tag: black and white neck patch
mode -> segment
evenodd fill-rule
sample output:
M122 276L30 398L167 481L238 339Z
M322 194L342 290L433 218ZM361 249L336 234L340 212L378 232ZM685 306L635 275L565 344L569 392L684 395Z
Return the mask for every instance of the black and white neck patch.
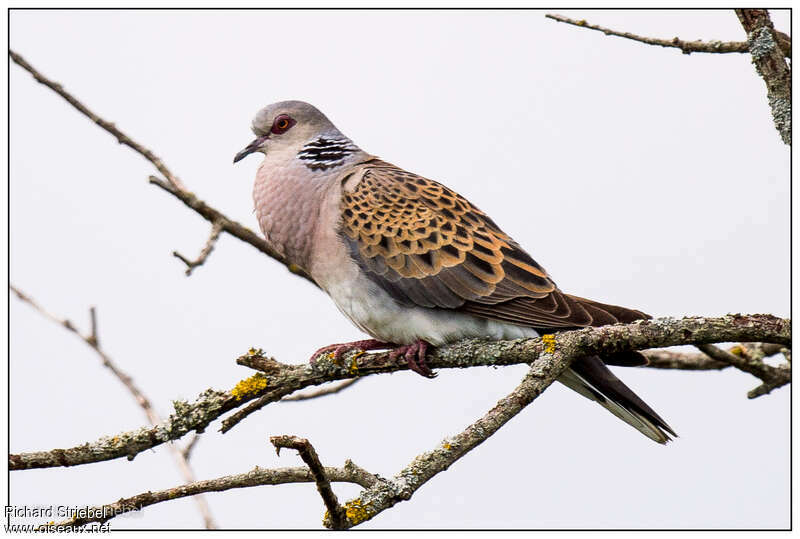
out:
M337 137L321 136L316 139L306 144L298 154L297 158L303 160L308 168L312 170L325 170L342 165L347 156L359 150L359 148L354 145L351 140L345 137Z

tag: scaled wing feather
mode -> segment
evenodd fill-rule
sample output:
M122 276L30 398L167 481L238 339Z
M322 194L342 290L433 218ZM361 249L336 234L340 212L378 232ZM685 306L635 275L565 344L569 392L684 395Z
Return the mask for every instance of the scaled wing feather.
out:
M442 185L379 160L375 159L361 165L360 181L351 189L344 190L341 206L342 212L341 233L352 257L367 274L401 304L432 308L455 309L481 317L532 327L565 328L607 324L647 317L642 312L606 305L562 293L541 266L483 212L455 192Z

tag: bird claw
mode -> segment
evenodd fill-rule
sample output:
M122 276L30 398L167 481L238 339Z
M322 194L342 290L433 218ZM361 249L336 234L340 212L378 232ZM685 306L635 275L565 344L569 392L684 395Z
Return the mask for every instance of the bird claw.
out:
M426 354L429 343L423 340L418 340L412 344L400 346L390 352L390 359L395 360L402 355L408 364L409 369L426 378L433 378L437 376L426 364Z
M363 353L368 350L383 349L391 348L392 344L372 339L357 341L346 343L335 344L323 347L314 352L309 361L311 365L314 365L320 355L325 354L327 358L337 364L341 364L341 359L344 354L353 350L357 350Z
M318 357L324 354L337 365L341 365L341 360L343 355L354 350L358 350L360 355L370 350L393 348L393 344L373 339L330 345L319 349L312 355L309 361L313 366L316 362ZM394 361L402 355L410 369L418 374L427 378L433 378L437 376L426 364L426 355L429 344L423 340L418 340L412 344L399 346L393 349L389 355L390 360Z

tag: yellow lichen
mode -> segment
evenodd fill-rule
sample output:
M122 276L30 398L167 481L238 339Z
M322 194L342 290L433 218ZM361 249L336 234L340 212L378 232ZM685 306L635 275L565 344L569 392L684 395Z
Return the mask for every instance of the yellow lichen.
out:
M347 502L344 506L346 516L350 523L354 526L368 519L372 516L369 503L364 504L360 498Z
M247 353L247 355L252 357L257 356L263 356L263 350L259 348L250 348Z
M351 362L349 366L348 372L351 374L358 374L358 361L357 361L359 357L365 354L365 352L361 351L357 353L351 358Z
M736 356L741 357L744 355L744 351L741 346L737 345L736 345L729 350L730 353Z
M451 445L450 443L446 442L443 443L443 448L447 450L450 450L452 446Z
M548 334L541 337L542 341L545 345L545 353L554 353L556 348L555 336Z
M257 373L250 377L237 383L235 387L231 390L231 394L238 400L242 400L243 398L266 388L268 384L268 381L266 376L260 373Z

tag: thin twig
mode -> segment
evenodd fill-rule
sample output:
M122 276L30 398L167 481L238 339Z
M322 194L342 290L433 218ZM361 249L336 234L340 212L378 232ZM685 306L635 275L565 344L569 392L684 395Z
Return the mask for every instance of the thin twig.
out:
M95 306L90 306L90 321L91 333L89 338L95 347L99 348L100 346L99 336L97 326L97 321L96 310Z
M301 393L284 397L280 400L283 402L292 401L301 401L308 400L337 393L355 384L361 380L360 378L353 378L355 379L346 380L340 383L331 385L327 387L306 393Z
M285 388L275 391L266 393L253 401L243 408L237 411L222 421L220 432L224 434L231 430L235 426L252 414L273 402L280 400L284 398L292 392Z
M131 377L121 370L100 347L96 332L96 321L93 322L93 333L89 335L83 335L69 319L61 318L49 312L29 296L10 284L9 289L21 300L32 307L46 318L60 325L77 336L93 349L100 357L103 365L109 369L115 377L121 381L144 411L147 418L153 424L159 423L160 419L149 400L133 381ZM91 319L95 320L96 315L92 314ZM94 307L89 311L94 314Z
M729 351L721 349L714 345L710 344L700 344L695 347L716 361L722 362L759 377L763 372L753 366L746 358L741 355L736 355Z
M190 483L159 491L143 493L108 504L91 508L80 513L86 516L80 516L54 524L40 526L44 530L59 526L79 527L95 522L102 523L122 514L140 509L158 503L208 492L219 492L231 489L268 485L276 485L294 483L309 483L315 480L310 470L306 467L267 469L256 467L249 472ZM325 467L324 472L330 481L354 483L366 488L373 486L380 479L353 464L348 460L343 468Z
M195 268L204 264L206 260L213 250L216 243L223 229L223 223L215 221L212 225L210 235L199 255L197 259L193 260L189 260L182 255L177 251L173 251L172 255L182 260L187 267L185 274L189 277Z
M81 465L124 457L131 459L139 453L168 441L178 439L192 431L201 431L222 415L269 393L275 401L298 390L330 382L375 374L408 370L407 364L394 361L385 353L359 355L355 353L345 355L338 364L321 354L313 365L291 365L267 360L259 349L251 351L237 359L237 363L254 368L264 368L267 374L258 373L240 383L229 392L207 389L194 402L174 401L175 413L155 427L144 427L69 448L9 455L9 470ZM546 350L557 349L573 357L690 344L722 342L769 342L786 346L791 346L791 321L768 315L747 315L735 314L717 318L710 317L664 318L562 332L554 335L545 343L541 338L510 341L467 340L430 350L427 360L429 366L434 369L509 365L535 362Z
M95 351L100 357L104 366L108 368L125 386L143 410L149 422L153 425L159 425L162 421L149 400L133 381L131 377L121 370L101 348L97 327L97 319L95 306L90 308L91 334L87 335L82 334L70 320L60 318L50 313L30 297L13 286L9 285L10 290L14 292L20 300L28 304L45 317L57 323L79 337ZM197 480L185 454L174 445L170 445L170 449L183 478L188 484ZM206 500L201 496L196 496L195 501L207 529L217 529Z
M330 528L337 530L345 529L346 523L345 512L332 489L329 480L314 448L310 442L306 439L290 435L270 436L270 442L275 446L278 456L281 448L289 448L297 450L301 458L307 464L316 483L317 489L328 511L326 517L330 519Z
M560 22L588 29L602 32L607 35L616 36L651 45L680 49L684 54L699 53L745 53L749 51L747 42L725 42L714 40L706 42L701 40L691 41L682 40L676 37L671 39L663 39L647 37L627 32L618 31L589 23L585 20L577 20L555 14L546 14L544 17Z
M760 361L765 358L773 356L777 354L787 352L787 349L780 345L767 343L740 343L739 345L732 348L729 352L736 354L743 354L749 357Z
M184 458L187 462L190 460L192 452L196 446L200 438L199 434L195 432L189 441L184 447L181 451Z
M748 392L748 398L755 398L767 394L773 390L787 384L791 381L791 370L788 365L774 367L763 362L761 358L757 359L747 354L742 347L738 348L740 353L734 353L719 348L711 344L701 344L696 347L715 360L729 364L744 372L748 372L762 381L761 385ZM736 346L731 350L737 350Z
M290 263L281 255L273 249L260 237L253 231L241 224L228 218L219 211L212 207L192 193L187 191L176 189L168 183L154 176L149 176L149 182L178 198L188 207L193 210L211 223L220 223L223 231L249 244L268 256L281 263L292 273L304 278L316 286L313 280L298 266Z
M45 77L34 68L22 57L14 51L9 50L9 55L13 61L27 71L40 83L46 86L58 94L80 112L102 128L114 136L120 144L126 145L144 157L154 165L174 188L183 191L184 187L181 182L152 151L139 144L117 128L115 124L107 121L97 115L64 89L62 85Z

